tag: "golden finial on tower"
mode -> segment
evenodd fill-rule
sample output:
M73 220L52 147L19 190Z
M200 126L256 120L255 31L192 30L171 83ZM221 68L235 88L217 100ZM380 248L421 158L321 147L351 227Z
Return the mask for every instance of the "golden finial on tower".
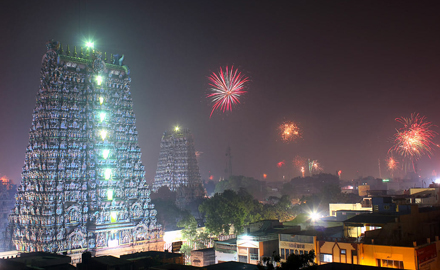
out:
M69 57L70 55L70 50L69 45L67 45L67 49L66 53Z
M64 53L62 44L60 42L59 46L60 48L59 53L62 55Z
M84 56L83 49L84 48L80 47L80 58L83 58Z
M104 52L104 62L108 61L107 60L106 52Z
M72 56L77 57L77 53L76 46L74 46L74 55Z

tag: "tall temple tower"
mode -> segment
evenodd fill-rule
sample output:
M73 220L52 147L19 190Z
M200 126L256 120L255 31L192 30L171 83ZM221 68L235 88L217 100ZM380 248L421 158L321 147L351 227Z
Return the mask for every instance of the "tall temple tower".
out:
M156 191L162 186L168 186L171 191L176 191L179 186L197 185L201 183L201 179L195 153L194 142L192 135L189 129L180 129L176 127L174 131L168 131L163 133L160 146L160 154L153 186L153 190Z
M47 44L47 51L43 57L42 62L40 85L36 100L22 174L22 180L17 192L15 208L10 216L13 230L13 243L18 251L80 252L87 249L99 254L99 251L114 248L142 246L152 242L160 241L162 234L161 227L156 222L156 211L150 202L148 186L144 177L144 167L141 162L141 157L130 89L131 80L128 67L122 64L124 56L112 55L107 60L107 54L96 51L91 47L71 52L68 45L65 52L59 42L51 40Z

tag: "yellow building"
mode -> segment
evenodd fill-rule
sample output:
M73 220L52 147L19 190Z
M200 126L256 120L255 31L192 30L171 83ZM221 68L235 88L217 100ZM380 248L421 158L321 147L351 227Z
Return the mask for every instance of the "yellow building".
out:
M349 242L339 241L339 243L337 239L329 239L325 240L320 240L319 243L318 256L317 254L318 260L318 264L323 264L333 262L340 263L355 264L359 264L358 251L358 244L354 242Z

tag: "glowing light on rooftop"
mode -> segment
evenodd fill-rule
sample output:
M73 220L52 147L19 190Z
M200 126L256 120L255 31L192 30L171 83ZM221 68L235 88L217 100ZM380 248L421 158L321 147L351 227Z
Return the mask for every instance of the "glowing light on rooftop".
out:
M100 106L101 105L102 105L104 101L104 98L103 97L99 97Z
M316 212L311 212L309 215L309 216L313 222L317 221L318 219L319 221L320 215Z
M180 127L178 126L175 127L175 132L178 132L180 129Z

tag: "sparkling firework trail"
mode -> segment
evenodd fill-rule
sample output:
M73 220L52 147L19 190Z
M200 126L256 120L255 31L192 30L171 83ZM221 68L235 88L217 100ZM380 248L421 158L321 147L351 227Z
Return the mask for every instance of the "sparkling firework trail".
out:
M433 126L431 122L427 122L425 116L420 116L419 114L413 113L410 118L406 118L402 117L395 120L400 123L404 126L396 131L398 132L394 135L394 146L390 148L389 152L392 151L397 153L404 157L409 158L414 161L418 159L422 156L426 154L430 157L433 151L433 147L438 147L438 145L433 143L432 139L438 134L436 132L431 130Z
M212 93L207 96L213 104L212 109L210 116L210 118L217 108L223 112L227 111L231 111L234 104L240 103L239 98L242 95L247 92L244 90L245 84L249 79L243 75L236 68L234 72L233 66L229 69L227 66L224 73L221 67L219 73L212 73L209 79Z
M283 141L287 142L296 140L297 138L301 138L301 132L298 126L298 125L293 122L289 121L285 122L279 126L280 135Z

